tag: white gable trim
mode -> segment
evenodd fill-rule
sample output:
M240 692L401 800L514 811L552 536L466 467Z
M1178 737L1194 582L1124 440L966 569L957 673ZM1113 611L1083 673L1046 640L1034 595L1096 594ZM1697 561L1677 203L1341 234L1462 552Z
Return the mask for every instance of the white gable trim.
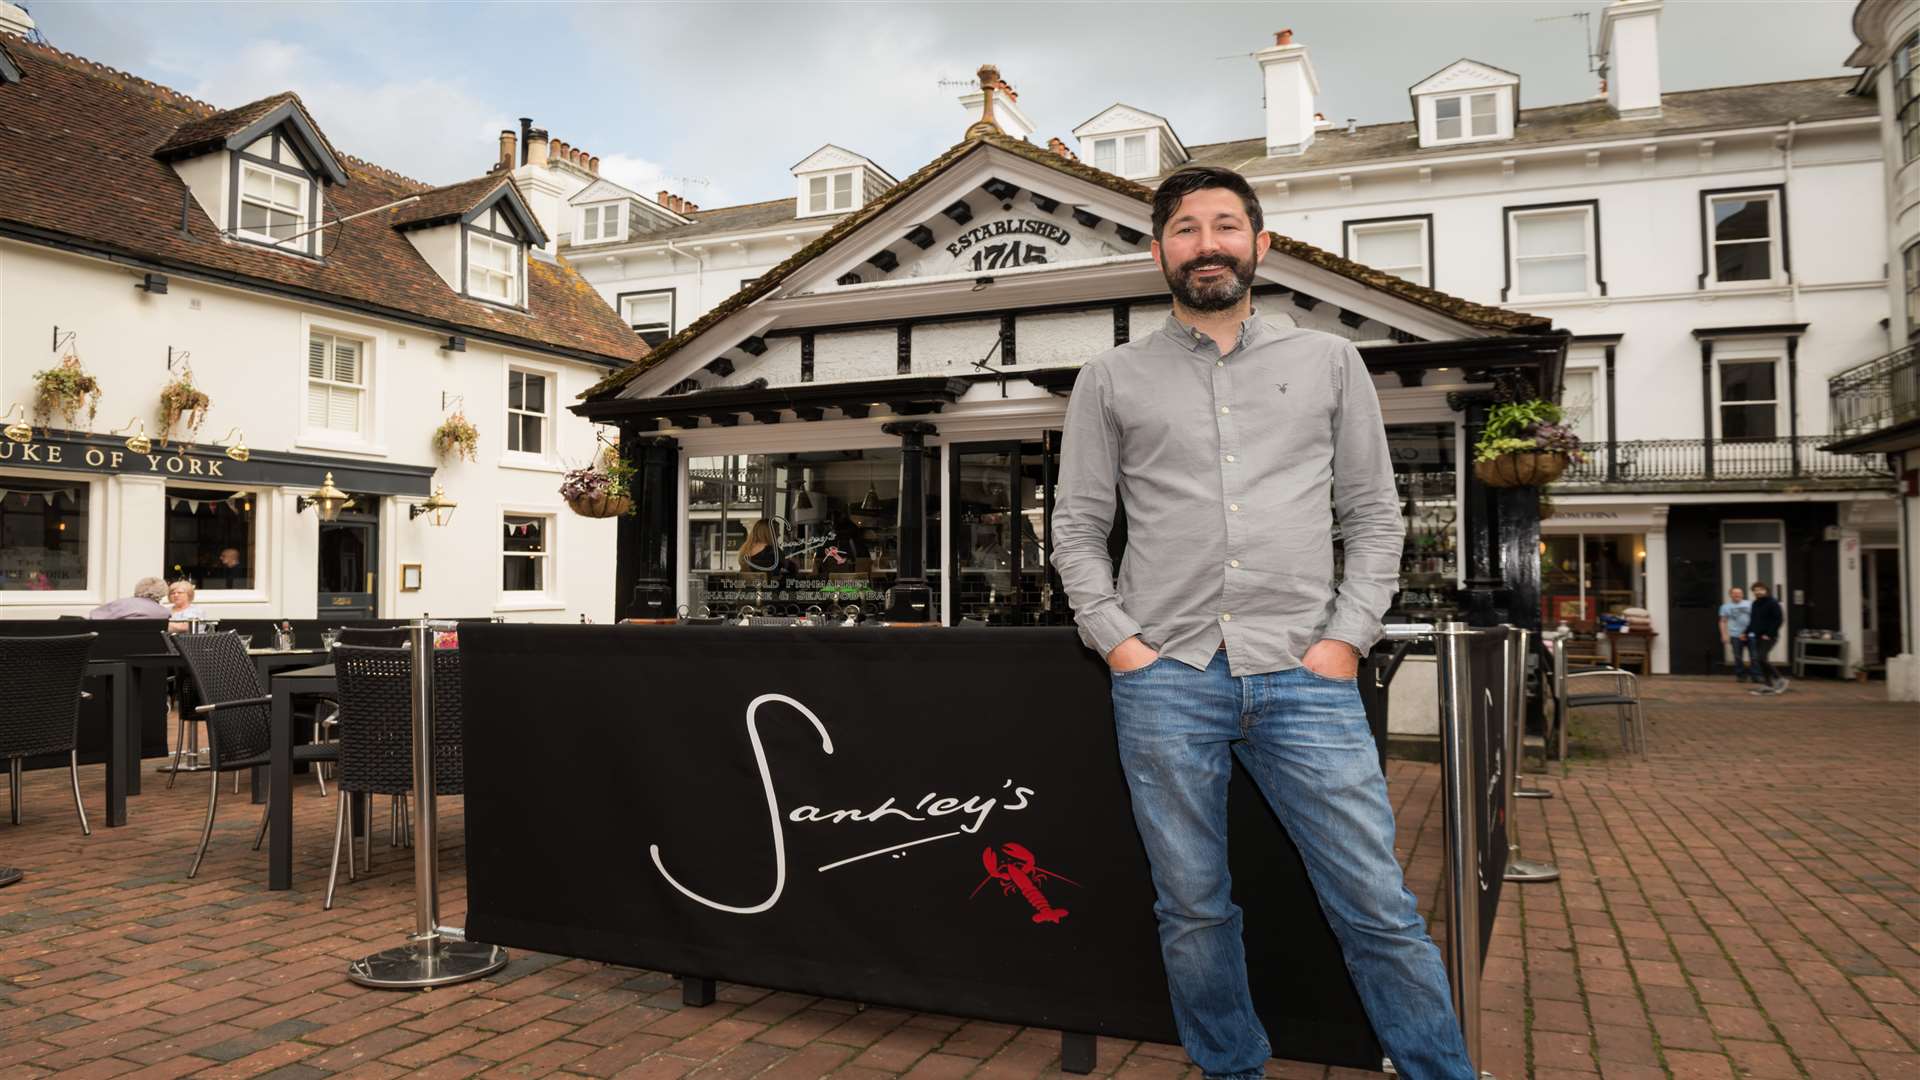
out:
M1449 65L1413 86L1409 92L1414 95L1462 91L1495 87L1518 86L1520 79L1517 74L1464 58Z

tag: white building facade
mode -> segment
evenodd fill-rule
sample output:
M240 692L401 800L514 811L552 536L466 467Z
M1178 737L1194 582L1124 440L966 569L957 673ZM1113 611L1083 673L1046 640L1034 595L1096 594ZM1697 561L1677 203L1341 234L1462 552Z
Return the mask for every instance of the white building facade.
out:
M566 620L610 618L616 522L575 516L557 493L563 469L596 459L596 429L563 409L574 394L645 354L645 345L542 247L548 240L506 166L465 183L434 189L339 153L291 93L226 111L16 36L32 25L16 7L0 7L0 246L0 402L17 406L0 446L0 618L81 616L151 575L194 580L206 615L233 618L479 617ZM21 422L34 403L38 374L72 358L99 384L98 413ZM161 389L185 374L210 400L200 429L161 438ZM474 459L436 452L433 433L454 413L478 430ZM329 522L311 500L328 480L353 501ZM457 503L451 512L419 512L431 501Z
M1052 139L1054 152L1145 185L1190 163L1231 167L1252 180L1275 232L1457 298L1543 317L1572 334L1562 396L1591 455L1551 489L1551 515L1542 524L1540 620L1549 626L1639 607L1651 612L1653 671L1724 671L1715 613L1727 587L1768 580L1786 601L1789 629L1837 632L1852 666L1875 666L1907 646L1875 598L1885 570L1858 555L1898 547L1894 478L1883 461L1828 451L1827 377L1889 347L1881 120L1875 102L1848 77L1671 93L1659 86L1658 0L1622 0L1602 13L1602 55L1611 76L1601 97L1567 105L1529 106L1498 56L1459 61L1410 85L1407 121L1339 129L1319 118L1322 73L1289 31L1255 55L1268 124L1258 139L1188 147L1167 118L1130 104L1112 106L1074 128L1074 146ZM830 146L796 165L797 199L645 219L618 236L584 241L577 222L561 249L630 323L662 337L675 335L816 239L838 215L861 212L882 169L856 153ZM845 286L966 269L902 260L844 268ZM811 203L814 168L850 176L846 202ZM732 364L690 374L675 390L711 389L740 379ZM1101 232L1112 256L1142 250ZM1024 112L1007 132L1034 130ZM813 356L823 379L831 358ZM962 103L978 114L979 91Z

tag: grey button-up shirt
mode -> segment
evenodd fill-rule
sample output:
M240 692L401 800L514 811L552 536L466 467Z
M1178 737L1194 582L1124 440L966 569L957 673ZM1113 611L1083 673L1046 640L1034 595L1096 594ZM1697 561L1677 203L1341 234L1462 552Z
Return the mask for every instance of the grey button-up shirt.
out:
M1135 633L1165 656L1204 670L1223 641L1234 676L1294 668L1314 641L1333 637L1366 652L1380 635L1380 621L1396 588L1404 533L1377 396L1357 349L1337 336L1310 330L1272 328L1256 315L1242 323L1236 346L1223 357L1213 339L1169 317L1162 330L1104 353L1081 369L1069 403L1054 521L1054 560L1068 592L1083 641L1104 656ZM1107 545L1118 502L1126 509L1126 549L1117 583ZM1337 512L1343 535L1344 579L1334 583L1331 530Z

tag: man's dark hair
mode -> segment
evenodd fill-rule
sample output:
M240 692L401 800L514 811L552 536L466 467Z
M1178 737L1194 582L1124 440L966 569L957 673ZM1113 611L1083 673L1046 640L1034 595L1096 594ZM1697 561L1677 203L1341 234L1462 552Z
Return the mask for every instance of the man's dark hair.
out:
M1172 173L1161 182L1153 198L1151 220L1153 239L1161 240L1167 220L1172 218L1185 197L1198 191L1211 188L1223 188L1240 196L1252 229L1257 233L1263 229L1263 212L1253 190L1240 174L1230 169L1207 166L1191 166Z

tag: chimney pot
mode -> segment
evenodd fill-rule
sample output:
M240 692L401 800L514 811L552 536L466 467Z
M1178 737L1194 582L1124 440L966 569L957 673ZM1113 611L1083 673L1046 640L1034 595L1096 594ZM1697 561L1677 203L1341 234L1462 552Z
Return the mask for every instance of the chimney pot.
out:
M1275 46L1286 46L1292 44L1293 32L1291 29L1285 29L1275 34Z
M662 207L670 209L670 201L671 197L668 191L662 189L657 192L656 201Z
M547 131L539 128L531 128L528 133L527 150L527 165L542 167L548 163L550 145Z
M509 129L504 129L500 132L499 141L499 164L509 170L514 169L516 162L517 144L515 131Z
M600 163L600 159L598 155L590 157L588 164L588 171L597 176L599 173Z

